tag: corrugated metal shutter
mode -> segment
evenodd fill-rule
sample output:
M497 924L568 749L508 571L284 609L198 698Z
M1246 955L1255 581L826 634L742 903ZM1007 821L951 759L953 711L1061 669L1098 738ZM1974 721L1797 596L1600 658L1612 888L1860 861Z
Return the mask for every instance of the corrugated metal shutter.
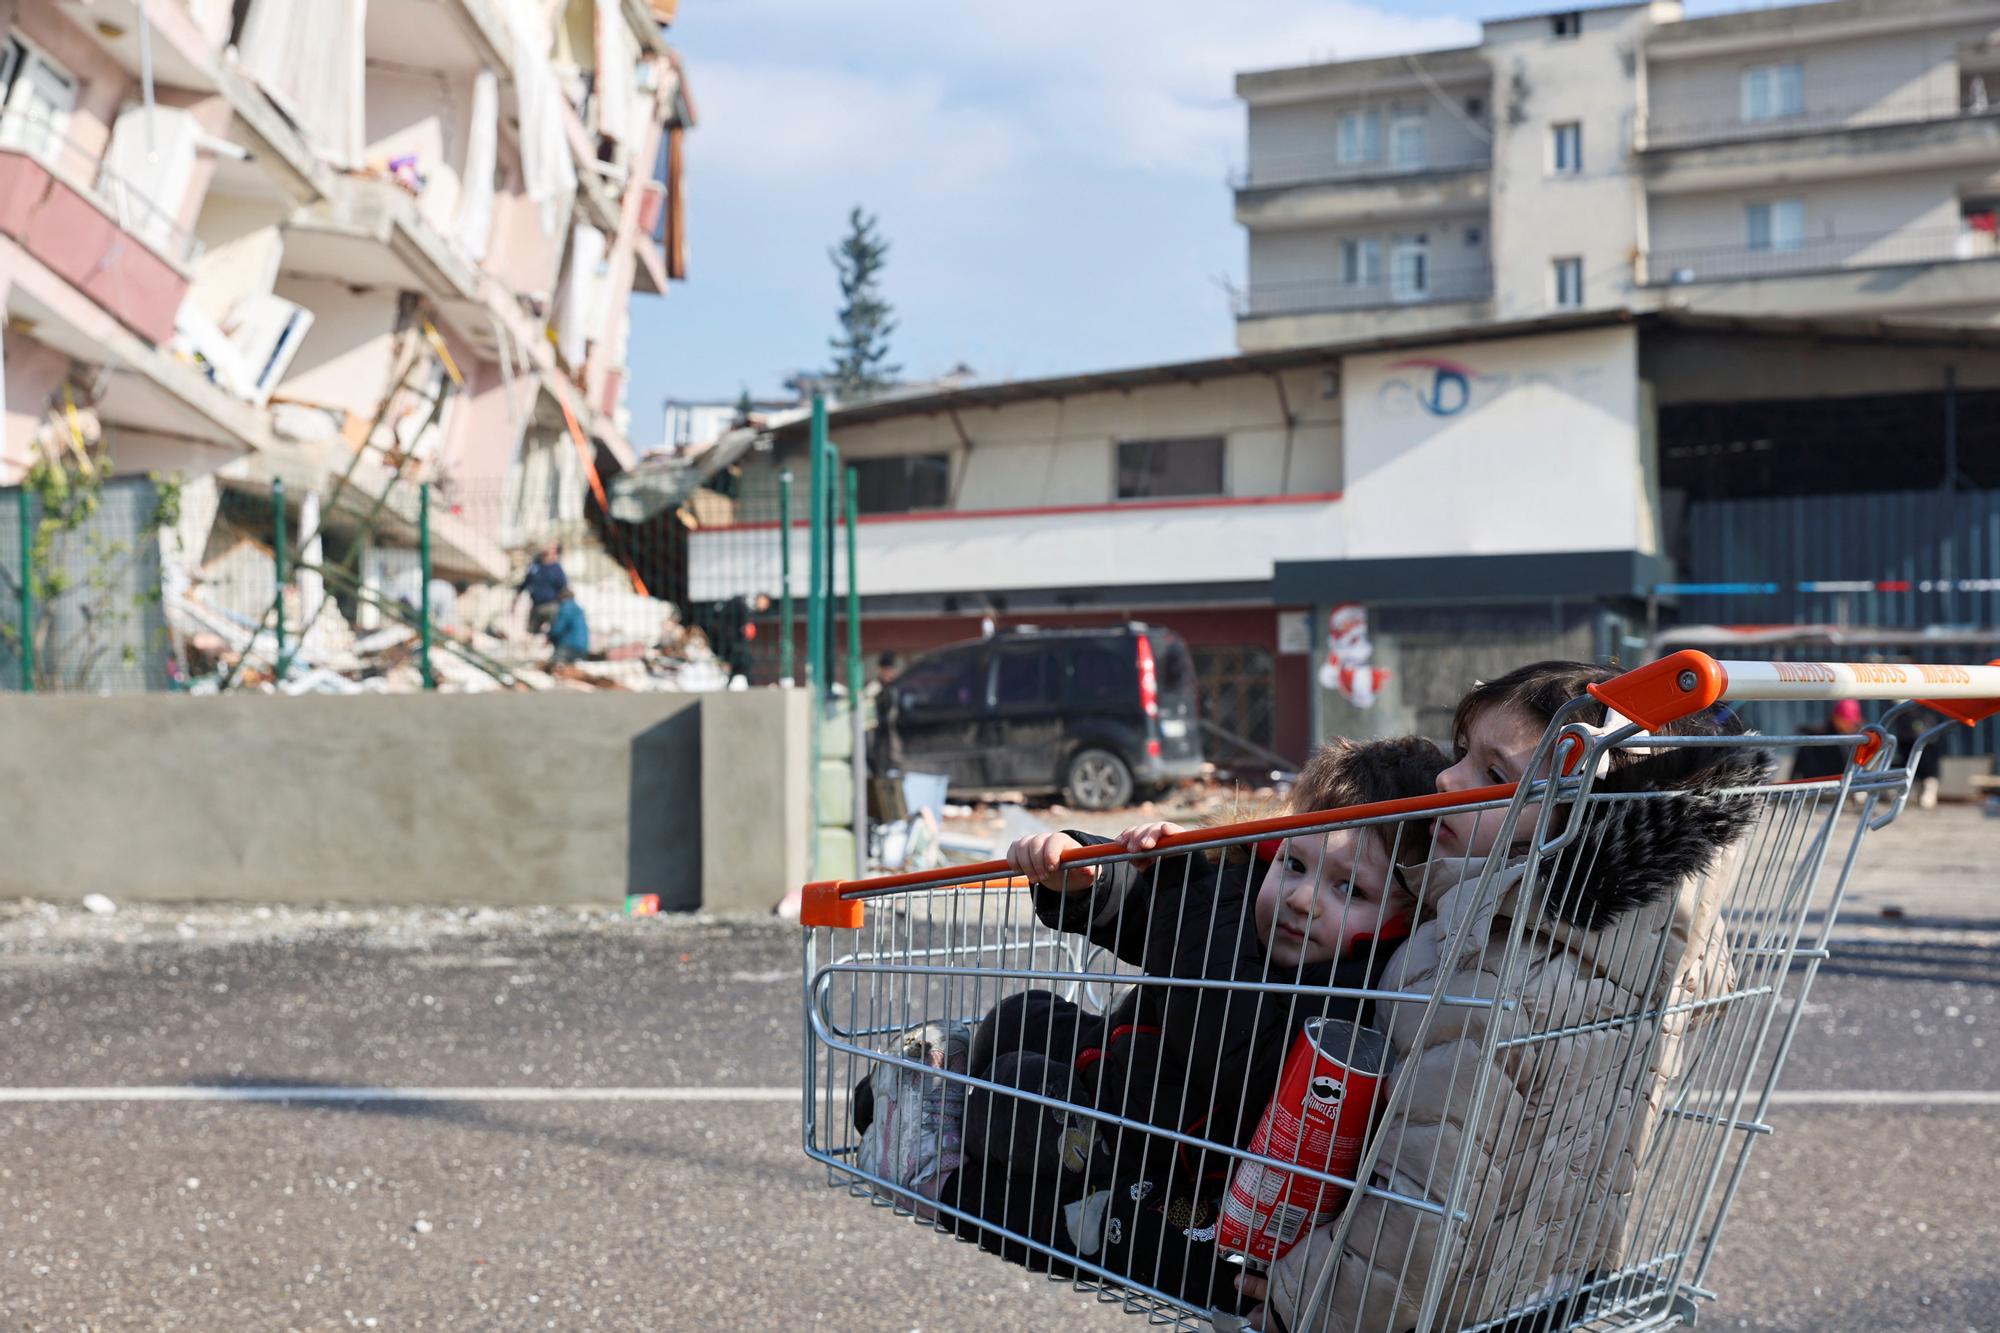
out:
M2000 590L1966 591L1936 585L1945 580L2000 579L2000 491L1910 492L1692 502L1687 511L1682 581L1693 583L1774 583L1780 587L1774 594L1682 595L1676 619L1682 624L1847 624L1913 630L1908 647L1869 654L1946 662L1983 662L2000 655L2000 634L1990 646L1924 645L1920 632L1929 625L2000 627ZM1746 719L1763 731L1793 730L1822 720L1823 709L1812 705L1758 705ZM1796 583L1829 580L1908 581L1912 590L1835 593L1798 591ZM1994 723L1954 735L1949 753L1991 753L2000 739ZM1824 656L1826 649L1758 649L1757 655L1798 661ZM1684 643L1729 656L1744 650Z

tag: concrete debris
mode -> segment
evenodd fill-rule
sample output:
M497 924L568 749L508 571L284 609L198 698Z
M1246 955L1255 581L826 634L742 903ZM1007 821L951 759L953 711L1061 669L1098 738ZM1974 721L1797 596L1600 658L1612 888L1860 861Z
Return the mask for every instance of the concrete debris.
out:
M672 602L638 594L629 582L603 581L572 585L576 600L583 610L591 632L592 648L601 651L627 643L650 647L658 643L669 624L677 628L681 622L680 610Z
M285 678L278 680L278 625L269 610L276 592L272 551L248 538L233 541L197 568L169 562L164 607L185 689L195 694L215 693L234 672L234 686L287 694L403 693L424 690L414 605L388 587L380 604L315 594L318 606L305 606L295 582L283 588ZM571 583L590 630L591 653L580 661L552 668L547 640L528 631L528 605L513 582L456 587L452 598L433 598L432 674L440 691L472 693L509 689L650 692L710 692L744 687L715 654L702 630L687 626L676 603L638 593L624 575ZM381 628L358 634L349 613Z
M82 904L86 910L95 915L107 915L116 914L117 906L113 900L102 894L93 893L85 896L82 900Z

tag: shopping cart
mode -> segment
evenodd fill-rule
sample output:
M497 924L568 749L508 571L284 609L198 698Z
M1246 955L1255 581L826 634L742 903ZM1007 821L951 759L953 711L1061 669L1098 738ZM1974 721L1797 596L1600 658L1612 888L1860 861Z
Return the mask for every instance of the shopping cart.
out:
M1430 906L1447 955L1485 947L1493 986L1454 987L1449 966L1412 990L1311 988L1273 968L1254 980L1151 976L1037 920L1030 889L1001 863L806 886L804 1147L838 1191L993 1250L1165 1326L1242 1327L1188 1269L1218 1262L1213 1221L1196 1200L1144 1247L1106 1243L1104 1214L1080 1227L1079 1200L1109 1193L1113 1216L1138 1229L1137 1206L1164 1148L1195 1181L1226 1181L1247 1163L1340 1190L1347 1204L1307 1237L1309 1262L1293 1273L1292 1328L1490 1331L1637 1330L1693 1325L1719 1237L1765 1117L1864 835L1901 813L1917 754L1949 728L2000 713L2000 667L1732 662L1684 651L1595 687L1611 729L1582 725L1583 698L1557 713L1525 771L1539 781L1193 830L1161 845L1143 891L1171 891L1160 879L1205 852L1254 893L1255 847L1370 827L1401 849L1440 814L1467 811L1498 822L1497 855ZM1398 1031L1398 1048L1428 1054L1438 1033L1478 1032L1444 1074L1464 1133L1431 1135L1425 1160L1409 1161L1415 1079L1389 1072L1365 1150L1347 1175L1318 1160L1250 1153L1247 1134L1127 1117L1132 1106L1046 1086L1037 1091L936 1067L904 1035L927 1024L976 1023L1003 999L1039 989L1101 1016L1129 987L1191 988L1204 1004L1367 1002L1372 1025ZM1729 802L1749 829L1700 881L1683 885L1669 912L1637 911L1590 935L1566 919L1567 901L1624 803L1658 798L1602 780L1613 747L1770 754L1832 744L1852 751L1837 777L1781 781L1770 770L1710 798ZM943 1101L980 1094L1009 1096L1052 1135L1084 1127L1080 1188L1045 1174L1010 1178L1006 1197L903 1187L858 1159L873 1071L899 1072ZM1660 729L1720 704L1803 699L1897 700L1881 718L1850 736L1668 735ZM1637 1004L1607 1015L1576 994L1535 993L1536 960L1556 950L1574 955L1579 974L1645 977ZM1524 1174L1512 1145L1561 1146L1518 1111L1523 1087L1592 1128L1585 1153L1541 1152ZM1510 1200L1557 1187L1595 1191L1587 1206L1565 1210L1556 1236L1498 1223ZM1944 717L1898 756L1889 728L1917 707ZM1344 1290L1333 1261L1345 1252L1367 1255L1378 1278ZM1107 865L1135 859L1114 846L1073 849L1064 863ZM1509 872L1518 885L1500 917L1486 888Z

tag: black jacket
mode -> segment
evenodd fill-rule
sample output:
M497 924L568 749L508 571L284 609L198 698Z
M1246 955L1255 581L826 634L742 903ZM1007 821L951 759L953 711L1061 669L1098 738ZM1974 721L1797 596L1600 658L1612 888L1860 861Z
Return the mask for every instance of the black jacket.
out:
M1102 1053L1079 1057L1079 1081L1089 1087L1096 1108L1240 1148L1250 1140L1301 1025L1312 1017L1365 1018L1362 1001L1352 997L1162 985L1137 981L1107 1017ZM1141 871L1128 862L1101 867L1092 889L1069 894L1034 888L1036 915L1051 928L1084 936L1152 978L1252 982L1289 986L1364 988L1394 952L1388 945L1359 949L1353 959L1294 968L1271 963L1257 932L1253 910L1256 890L1268 866L1261 860L1219 864L1200 854L1165 856ZM1073 831L1068 835L1085 845L1103 845L1108 839Z

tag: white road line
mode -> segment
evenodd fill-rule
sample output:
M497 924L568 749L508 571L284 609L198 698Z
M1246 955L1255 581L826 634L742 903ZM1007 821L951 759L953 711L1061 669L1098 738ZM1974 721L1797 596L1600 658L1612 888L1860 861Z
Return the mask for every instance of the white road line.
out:
M1780 1090L1772 1093L1773 1106L1876 1106L1887 1107L1910 1106L2000 1106L2000 1090L1873 1091L1869 1090L1792 1091Z
M165 1086L71 1086L0 1088L0 1103L179 1102L318 1103L413 1102L645 1102L798 1103L801 1090L785 1087L607 1087L585 1088L521 1086L463 1087L283 1086L169 1085Z

